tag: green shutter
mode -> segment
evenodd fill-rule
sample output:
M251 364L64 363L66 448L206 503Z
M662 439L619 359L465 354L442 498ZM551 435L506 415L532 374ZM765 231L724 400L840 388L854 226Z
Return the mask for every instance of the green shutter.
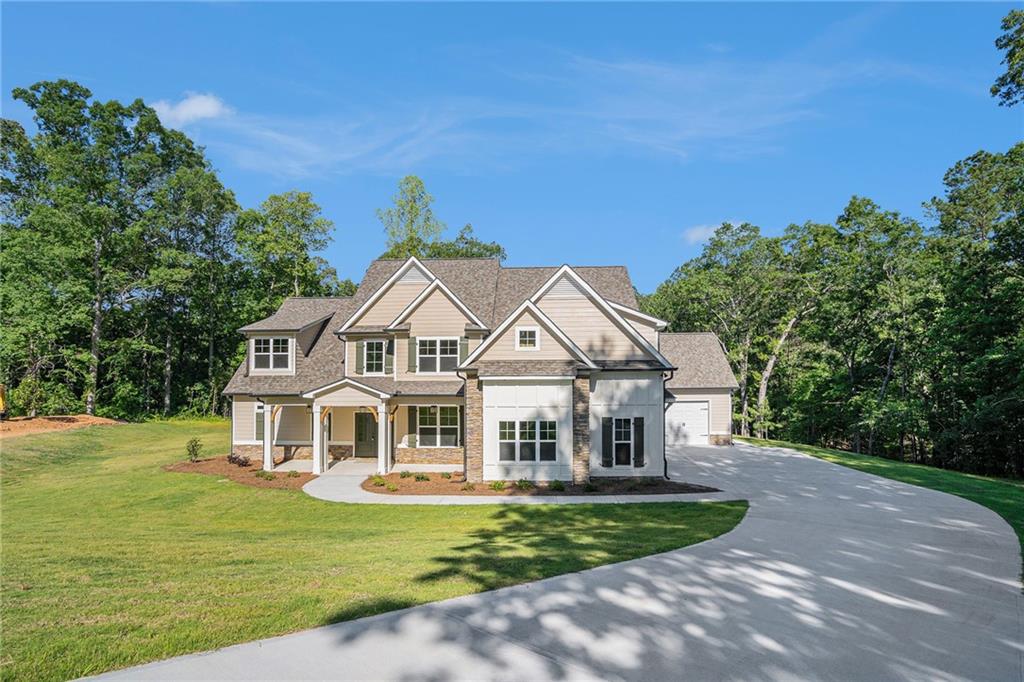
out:
M385 355L384 372L389 375L393 373L394 367L394 339L388 339L385 344Z
M356 374L363 375L364 365L364 357L365 347L364 349L365 342L361 340L356 342L356 366L355 368Z
M460 365L463 363L468 355L468 337L462 336L459 341L459 361Z
M635 417L633 420L633 430L634 450L633 454L634 460L634 467L645 467L644 437L644 419L641 417Z
M408 372L412 373L416 372L417 366L417 342L416 337L409 337L408 344Z
M613 464L613 418L602 418L602 458L601 465L604 467L611 467Z
M459 409L459 420L460 426L458 442L458 446L464 446L465 432L465 406L460 404Z
M417 406L408 406L408 443L409 447L417 447L417 436L418 432L417 413Z

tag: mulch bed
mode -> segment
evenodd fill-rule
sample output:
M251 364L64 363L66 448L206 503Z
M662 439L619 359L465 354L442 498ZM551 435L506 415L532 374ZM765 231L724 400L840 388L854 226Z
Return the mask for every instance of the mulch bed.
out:
M247 466L241 466L228 462L226 456L200 460L194 463L185 461L167 465L163 468L168 471L204 474L228 479L246 485L263 488L284 489L299 489L304 485L315 478L314 474L303 472L270 472L272 478L264 478L257 474L262 471L261 461L253 461Z
M498 490L491 488L491 482L473 484L472 489L466 489L462 473L452 473L449 479L443 478L441 473L433 472L425 474L417 472L402 478L400 470L381 477L373 476L366 479L361 485L364 490L375 493L389 495L448 495L497 496L550 496L555 495L584 496L626 494L641 495L720 492L714 488L699 485L656 479L612 479L596 481L586 485L564 484L564 490L552 490L547 483L537 483L526 489L519 489L513 481L506 481L504 489ZM426 476L429 480L416 480L417 475ZM383 485L378 485L379 479L383 479Z
M82 414L74 415L60 415L29 417L16 417L0 421L0 439L53 431L59 431L99 425L116 425L124 423L116 420Z

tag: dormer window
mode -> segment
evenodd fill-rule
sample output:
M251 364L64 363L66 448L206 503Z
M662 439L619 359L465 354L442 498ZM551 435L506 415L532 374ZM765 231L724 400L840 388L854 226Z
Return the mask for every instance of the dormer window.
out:
M539 349L539 328L534 326L521 326L516 328L516 350L525 351L535 351Z
M289 371L291 367L291 338L257 338L253 340L252 361L254 370L277 371Z

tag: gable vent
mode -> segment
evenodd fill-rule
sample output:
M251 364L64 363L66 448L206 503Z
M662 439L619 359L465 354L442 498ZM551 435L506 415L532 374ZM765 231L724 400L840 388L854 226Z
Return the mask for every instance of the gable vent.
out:
M555 282L549 290L546 295L553 298L577 298L584 296L584 292L580 289L576 283L569 278L564 276Z
M398 283L405 284L426 284L431 281L427 274L417 267L413 266L407 272L403 274Z

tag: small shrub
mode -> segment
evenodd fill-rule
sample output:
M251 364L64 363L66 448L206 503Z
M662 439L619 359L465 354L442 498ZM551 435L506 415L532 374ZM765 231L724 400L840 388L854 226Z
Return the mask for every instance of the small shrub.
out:
M198 461L200 457L202 449L202 445L198 438L191 438L186 445L186 453L188 461L193 463Z
M583 490L586 492L594 492L598 490L598 486L593 483L589 482L584 485Z
M462 485L461 490L466 491L474 491L475 489L475 485L470 482L466 482Z
M391 491L389 492L394 492L398 490L398 486L394 483L388 482L386 485L386 490Z
M247 467L252 463L249 457L244 455L240 455L232 453L228 455L227 460L230 463L240 467Z
M500 480L492 482L489 487L495 491L501 491L505 489L505 482Z
M288 472L287 477L290 478L295 478L299 477L300 473L297 471L293 470Z
M372 484L377 487L384 487L387 482L382 476L378 475L373 475L371 479Z
M427 474L423 473L416 473L414 479L416 481L421 482L430 480L430 478Z
M453 477L452 476L451 472L443 472L440 474L442 479L450 479Z
M553 491L564 491L565 487L564 483L560 480L555 480L550 482L549 489Z
M255 472L255 476L261 479L269 481L275 479L276 475L272 472L267 471L263 470L259 470Z
M523 479L519 479L515 484L516 488L520 490L528 490L533 488L534 486L529 480Z
M401 471L400 474L400 478L407 478L413 475L410 471Z

